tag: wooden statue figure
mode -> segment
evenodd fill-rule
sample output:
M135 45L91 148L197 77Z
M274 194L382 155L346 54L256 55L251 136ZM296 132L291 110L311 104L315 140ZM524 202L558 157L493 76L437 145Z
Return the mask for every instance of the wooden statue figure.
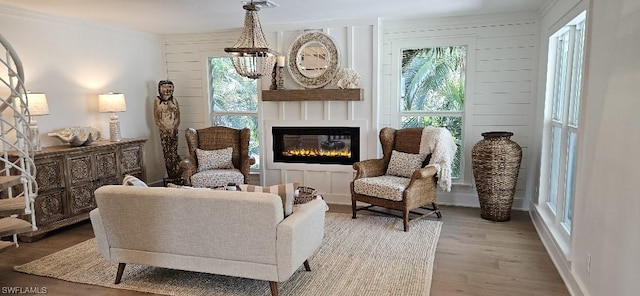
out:
M167 80L163 80L158 82L158 89L159 95L154 101L154 116L155 122L159 129L160 136L168 179L178 179L182 176L179 165L180 159L178 153L178 129L180 122L180 113L178 101L173 97L174 87L173 82Z

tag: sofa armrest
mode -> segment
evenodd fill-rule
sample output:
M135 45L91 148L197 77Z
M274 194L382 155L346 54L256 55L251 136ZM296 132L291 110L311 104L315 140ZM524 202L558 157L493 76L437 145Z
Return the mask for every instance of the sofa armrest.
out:
M354 163L352 167L357 173L355 179L370 177L380 176L385 174L385 169L386 165L383 159L370 159Z
M183 172L183 179L185 183L184 185L188 185L189 187L191 184L190 177L197 172L197 169L195 160L190 156L187 156L189 157L185 157L179 164L179 167L182 168Z
M106 231L103 224L100 213L98 207L90 212L90 218L92 226L96 240L98 249L102 256L106 258L106 259L110 259L109 247L106 236Z
M277 259L278 281L283 281L289 278L302 264L306 260L320 247L324 236L324 226L326 203L320 199L315 199L299 207L294 213L283 220L277 227L276 233L277 247Z

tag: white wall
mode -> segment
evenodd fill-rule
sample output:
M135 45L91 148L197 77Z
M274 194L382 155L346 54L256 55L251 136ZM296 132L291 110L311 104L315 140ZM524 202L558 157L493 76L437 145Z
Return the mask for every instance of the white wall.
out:
M42 146L49 146L62 144L58 139L45 135L49 132L70 126L92 126L100 129L103 137L109 138L109 114L98 113L98 94L110 91L122 92L126 95L127 111L119 114L122 136L126 138L138 137L149 139L145 147L148 181L162 180L164 172L164 163L156 161L162 159L159 141L152 114L152 100L157 93L156 88L157 81L162 78L162 57L159 37L134 31L102 26L37 14L0 6L0 27L3 35L14 47L23 63L27 88L32 91L46 93L51 115L36 117L40 127Z
M545 15L542 22L541 60L545 60L549 36L589 5L587 20L587 38L585 48L585 75L583 79L583 99L578 156L578 166L571 241L568 258L564 256L557 243L534 209L532 217L542 239L559 271L573 295L637 295L640 288L638 277L640 234L635 228L640 222L640 203L635 185L640 177L635 156L640 149L640 137L637 111L640 107L640 102L637 98L636 86L640 80L640 60L637 55L640 44L640 2L629 0L592 1L568 0L559 0ZM539 113L543 111L545 66L541 63L540 78ZM590 272L587 267L587 256L591 257ZM541 138L541 129L535 137Z
M585 94L584 127L580 134L579 167L576 196L573 247L575 265L572 272L585 289L585 295L638 295L640 288L639 274L640 260L640 231L636 230L640 222L640 202L637 185L640 178L637 154L640 149L640 125L638 121L638 112L640 105L637 88L640 81L640 58L637 53L640 46L640 2L633 0L611 0L607 1L591 1L590 22L588 37L587 70ZM586 255L591 254L591 273L586 272Z
M523 158L517 184L513 207L517 209L527 209L532 190L530 184L538 177L529 173L531 146L533 141L536 96L535 92L539 26L537 13L497 15L419 20L410 20L383 22L382 39L381 93L379 101L380 126L399 127L399 94L394 82L397 61L391 58L407 46L423 42L432 46L468 45L467 84L465 103L463 156L465 169L462 180L455 181L451 193L438 192L438 201L443 204L450 204L479 207L471 169L471 151L475 143L482 139L481 133L489 131L510 131L514 133L512 139L522 147Z

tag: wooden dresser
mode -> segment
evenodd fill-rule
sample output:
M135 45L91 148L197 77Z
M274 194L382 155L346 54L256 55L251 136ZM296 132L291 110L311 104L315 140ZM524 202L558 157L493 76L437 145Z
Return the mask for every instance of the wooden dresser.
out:
M129 174L146 181L143 150L146 139L123 139L118 142L111 142L107 140L97 141L87 146L73 147L65 145L46 147L35 154L36 172L36 178L39 188L35 203L36 219L38 230L26 233L19 236L22 241L31 242L41 239L47 232L88 219L90 211L96 207L94 192L100 186L111 184L121 184L124 175Z

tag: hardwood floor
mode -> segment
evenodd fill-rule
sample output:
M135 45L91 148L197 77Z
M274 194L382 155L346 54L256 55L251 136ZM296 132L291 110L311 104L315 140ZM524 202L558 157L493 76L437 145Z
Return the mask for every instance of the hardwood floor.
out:
M499 223L484 220L479 217L479 209L441 206L443 225L436 252L431 296L450 295L515 295L519 296L534 295L552 296L557 295L570 295L545 250L526 212L512 212L512 221ZM0 287L45 288L48 295L149 295L144 293L79 284L43 277L27 275L13 271L12 266L23 264L76 244L94 236L89 221L54 232L36 243L21 243L19 248L13 248L0 254ZM350 213L350 207L331 205L331 212ZM358 215L367 214L359 211Z

